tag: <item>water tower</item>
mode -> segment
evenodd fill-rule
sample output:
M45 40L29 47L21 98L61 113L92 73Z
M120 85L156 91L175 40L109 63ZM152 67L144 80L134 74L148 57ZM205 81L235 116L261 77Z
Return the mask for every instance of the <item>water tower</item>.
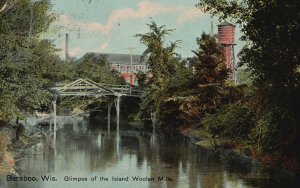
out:
M218 38L219 42L224 48L224 53L225 55L227 68L230 70L230 78L237 82L237 69L235 59L234 47L235 45L235 28L236 26L228 22L224 22L218 25Z

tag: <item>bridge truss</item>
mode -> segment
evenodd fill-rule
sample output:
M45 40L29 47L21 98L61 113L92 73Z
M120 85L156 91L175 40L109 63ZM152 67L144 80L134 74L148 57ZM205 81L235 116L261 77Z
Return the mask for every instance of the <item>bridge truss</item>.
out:
M56 122L56 106L57 98L60 97L74 96L83 97L81 96L88 97L96 97L94 98L103 97L113 97L116 109L117 121L117 130L119 130L120 105L120 98L123 96L137 97L141 97L143 90L136 88L134 88L129 85L115 85L103 84L97 83L89 79L83 79L81 78L67 84L57 84L57 86L50 89L54 95L54 99L52 103L53 104L54 114L54 147L56 140L56 129L57 131ZM110 131L110 115L112 103L108 103L108 128Z

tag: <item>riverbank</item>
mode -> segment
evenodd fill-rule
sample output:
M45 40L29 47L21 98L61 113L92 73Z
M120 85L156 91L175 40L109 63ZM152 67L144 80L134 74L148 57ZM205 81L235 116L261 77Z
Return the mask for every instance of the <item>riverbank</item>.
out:
M16 168L15 163L20 160L24 158L26 154L26 150L33 145L37 144L39 142L43 139L41 135L32 135L30 136L28 132L22 124L16 125L11 125L7 123L2 123L0 126L0 175L9 174L16 174L15 169Z
M249 140L245 139L231 139L219 137L213 138L213 135L203 129L203 128L196 124L186 125L180 126L175 129L170 126L162 129L156 129L159 131L176 132L192 139L195 144L201 147L214 152L219 152L229 156L229 158L243 159L243 165L246 160L248 164L254 164L263 168L267 171L276 171L286 173L294 173L299 174L300 168L299 161L295 157L286 155L282 155L275 153L267 153L269 154L259 153L257 150ZM147 130L152 129L151 123L143 123L140 121L136 122L130 122L128 126L136 130Z
M195 125L190 125L188 126L182 126L178 128L178 132L194 140L196 145L219 154L228 163L232 166L236 166L243 167L247 171L253 170L267 172L265 173L271 174L269 173L275 174L279 176L283 176L287 178L294 177L299 177L300 173L299 174L299 169L295 169L283 168L275 163L274 161L270 161L264 157L256 156L251 147L251 144L244 140L233 140L221 138L217 138L213 139L212 135L201 128Z
M198 125L194 124L195 125L187 125L181 126L175 129L170 128L168 129L157 129L157 131L178 133L185 136L192 140L192 142L199 147L203 148L212 153L218 154L223 161L227 164L234 169L238 169L239 172L242 168L245 173L249 173L252 171L264 173L268 175L272 174L272 176L283 178L294 178L295 176L299 177L299 170L295 169L285 168L281 167L279 162L273 161L270 160L270 157L261 155L256 155L255 151L250 142L246 140L235 140L222 138L218 137L214 139L212 134L206 131ZM145 126L131 124L130 127L140 131L145 130ZM292 164L291 166L297 166Z

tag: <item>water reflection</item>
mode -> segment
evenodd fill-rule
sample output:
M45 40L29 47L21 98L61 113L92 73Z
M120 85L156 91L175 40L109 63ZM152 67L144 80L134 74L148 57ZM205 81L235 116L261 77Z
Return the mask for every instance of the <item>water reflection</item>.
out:
M38 145L32 149L32 155L19 163L19 174L30 176L50 175L58 177L58 181L19 182L4 182L7 186L15 188L37 187L41 188L56 187L131 187L144 187L157 188L164 187L177 188L175 187L183 188L187 187L194 188L228 187L230 188L241 187L245 188L256 187L280 187L281 183L275 182L270 178L266 178L260 171L256 171L251 168L245 172L238 170L222 160L222 157L211 152L197 148L190 140L178 135L170 135L157 133L141 132L126 130L113 130L107 131L106 124L102 125L90 126L87 121L75 121L66 125L58 132L57 139L57 144L54 151L42 145ZM87 182L76 182L64 181L64 176L81 177L89 178ZM155 181L132 181L132 176L146 177L155 179ZM129 177L129 181L124 182L112 181L112 176L117 177ZM99 181L94 182L89 180L94 176L108 178L108 181ZM158 181L158 177L163 177L163 181Z

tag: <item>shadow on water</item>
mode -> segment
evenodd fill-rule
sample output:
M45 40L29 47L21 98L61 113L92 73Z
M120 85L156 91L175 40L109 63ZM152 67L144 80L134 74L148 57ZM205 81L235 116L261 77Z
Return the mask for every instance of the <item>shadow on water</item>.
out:
M116 131L113 124L110 131L106 130L106 123L98 123L91 125L87 120L74 120L73 122L69 122L60 129L57 136L57 145L55 149L50 151L41 145L33 147L31 153L27 159L23 160L18 163L18 172L20 175L33 176L40 179L36 182L12 182L2 181L2 185L14 188L20 187L24 188L28 187L32 188L37 187L41 188L56 187L120 187L143 187L158 188L162 187L179 188L187 187L194 188L226 187L230 188L239 187L247 188L258 187L264 188L283 187L298 187L295 178L288 179L269 174L264 172L249 161L224 153L218 153L197 147L191 140L178 134L156 133L131 130L123 130L121 125L120 131ZM57 178L57 181L42 181L40 175L50 175ZM67 181L65 176L87 179L80 182L74 181ZM128 181L113 181L112 177L128 178ZM144 177L147 181L142 180L134 181L131 177ZM97 175L98 181L89 180ZM108 180L100 181L101 177ZM162 177L161 181L158 177Z

